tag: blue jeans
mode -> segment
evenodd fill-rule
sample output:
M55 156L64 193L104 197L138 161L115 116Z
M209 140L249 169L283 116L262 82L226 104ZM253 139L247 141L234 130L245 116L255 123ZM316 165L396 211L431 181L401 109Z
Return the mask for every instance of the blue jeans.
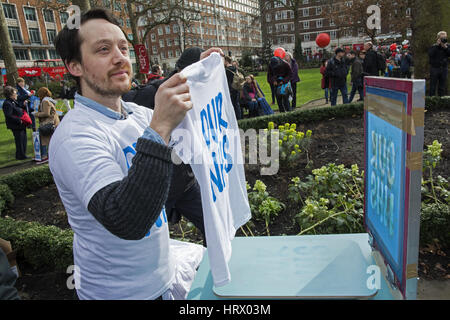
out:
M347 104L348 102L347 91L347 87L345 84L344 86L332 88L331 91L331 96L330 98L331 102L331 106L332 106L336 105L337 101L338 92L340 89L343 99L343 104Z
M325 93L325 98L327 102L328 100L329 92L329 88L326 88L324 89Z

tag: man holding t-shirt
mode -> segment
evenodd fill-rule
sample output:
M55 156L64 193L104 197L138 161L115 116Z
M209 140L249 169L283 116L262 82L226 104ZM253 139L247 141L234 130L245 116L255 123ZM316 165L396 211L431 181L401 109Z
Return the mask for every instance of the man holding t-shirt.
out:
M80 280L75 285L79 299L168 299L177 297L174 287L175 264L169 251L169 233L164 206L169 190L172 170L171 151L168 144L172 130L182 121L187 111L193 107L185 77L177 74L160 86L155 98L155 111L121 100L121 95L129 90L132 71L127 41L115 18L107 10L94 9L82 14L80 28L69 30L67 26L57 35L55 47L71 75L76 78L79 90L75 97L74 109L67 114L53 135L49 148L50 168L74 233L73 249L76 274L74 278ZM213 52L221 49L210 49L202 54L201 59Z

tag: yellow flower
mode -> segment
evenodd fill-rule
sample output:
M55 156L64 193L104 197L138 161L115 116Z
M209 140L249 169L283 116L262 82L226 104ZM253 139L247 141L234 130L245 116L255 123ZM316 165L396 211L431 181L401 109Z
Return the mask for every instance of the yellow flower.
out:
M268 127L269 130L273 130L274 128L274 122L269 122Z
M289 141L292 141L294 137L291 135L289 135Z
M287 131L288 130L290 126L290 124L289 123L285 123L285 127Z
M280 125L279 128L280 131L284 131L284 126L282 125Z
M279 145L281 146L283 142L282 140L278 140Z
M290 129L296 130L296 124L294 123L295 124L291 124Z
M285 136L284 135L283 141L287 141L287 138L289 137Z
M296 151L292 151L291 154L293 156L297 155L296 154Z
M299 145L297 143L295 146L295 149L299 149Z
M310 136L311 138L312 132L311 130L307 130L306 135L309 139Z
M297 139L303 139L304 135L304 133L302 132L298 132L297 135Z

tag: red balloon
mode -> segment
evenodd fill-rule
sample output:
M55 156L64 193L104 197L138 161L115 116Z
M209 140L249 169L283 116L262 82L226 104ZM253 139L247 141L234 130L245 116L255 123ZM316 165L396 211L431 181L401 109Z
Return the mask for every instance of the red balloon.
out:
M329 34L325 33L320 33L316 38L316 43L320 48L324 48L328 46L330 42L330 38Z
M284 58L286 54L285 50L281 47L279 47L274 50L274 56L278 57L283 59Z
M391 44L390 49L392 51L396 51L397 47L396 43L392 43L394 44Z

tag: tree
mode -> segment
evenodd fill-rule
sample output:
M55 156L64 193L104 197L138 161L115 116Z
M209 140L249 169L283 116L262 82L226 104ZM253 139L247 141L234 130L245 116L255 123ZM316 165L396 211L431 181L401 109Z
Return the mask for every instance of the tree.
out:
M428 50L436 41L438 32L444 30L450 31L450 19L447 18L450 16L450 2L446 0L424 1L412 0L412 42L411 40L414 60L414 77L417 79L425 79L429 80L429 65ZM450 82L449 80L447 90L450 90Z
M299 21L300 16L299 15L299 10L301 3L302 5L302 0L276 0L272 2L275 4L273 5L278 5L287 9L293 12L294 24L294 43L297 44L301 36L300 34Z
M0 46L1 52L5 65L7 74L6 75L7 79L7 83L14 86L18 77L18 73L15 55L13 50L11 41L9 35L7 24L2 5L0 5ZM4 77L1 74L0 77Z
M300 62L304 62L305 59L304 58L302 47L302 42L300 36L295 43L294 53L294 57L300 64Z
M130 26L132 31L132 37L126 34L125 35L127 39L133 46L143 43L151 30L160 25L168 25L175 21L186 21L186 14L200 12L192 7L186 7L184 0L142 0L140 1L126 0L126 10L128 14L130 22ZM140 68L139 59L136 59L137 67L138 71ZM144 31L142 38L138 31L139 28ZM138 75L142 79L145 75Z

